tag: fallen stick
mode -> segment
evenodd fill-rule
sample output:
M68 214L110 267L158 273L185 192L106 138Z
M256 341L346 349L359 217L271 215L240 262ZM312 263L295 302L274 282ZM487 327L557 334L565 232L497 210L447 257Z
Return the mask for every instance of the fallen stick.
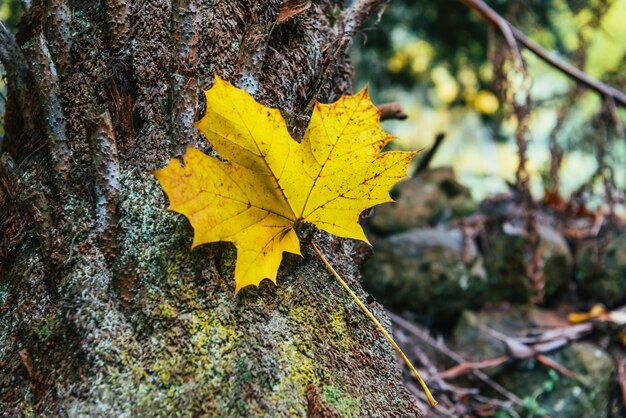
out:
M477 362L468 362L462 363L458 365L448 369L440 373L433 377L444 379L452 379L460 376L469 372L482 369L496 366L504 363L510 360L510 359L507 355L497 357Z
M444 343L440 343L436 341L426 332L397 315L387 311L387 312L393 323L405 329L405 330L429 345L449 358L459 364L467 362L462 356L447 347ZM524 405L523 400L493 380L483 372L479 370L472 370L470 373L479 379L506 398L515 404L520 406Z

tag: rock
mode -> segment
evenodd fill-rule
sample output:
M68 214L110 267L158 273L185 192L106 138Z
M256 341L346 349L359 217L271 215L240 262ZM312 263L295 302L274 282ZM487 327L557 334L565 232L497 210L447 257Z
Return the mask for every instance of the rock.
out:
M469 190L457 181L452 168L445 167L428 171L398 184L394 192L396 201L380 205L376 208L368 223L375 230L382 233L389 233L403 231L417 227L433 226L439 223L447 221L455 217L467 215L475 211L477 206L471 197Z
M626 236L620 236L608 243L605 251L601 251L597 241L584 244L578 255L576 278L580 281L580 290L583 295L595 302L603 303L609 307L614 307L626 303Z
M574 342L562 349L547 356L569 370L575 373L579 381L563 376L533 360L524 361L512 372L502 373L497 379L503 386L515 393L532 406L539 407L537 412L555 418L571 418L608 417L606 412L609 399L609 389L615 366L613 361L609 354L598 346L587 342Z
M585 342L573 342L561 349L544 355L576 374L577 380L559 375L554 371L537 362L533 357L526 360L517 360L509 364L483 370L499 383L525 401L526 408L517 412L521 416L542 416L547 415L553 418L570 418L607 417L606 413L609 396L611 377L615 367L613 360L604 350L594 344ZM464 312L454 332L456 350L469 360L474 361L483 360L507 354L505 343L494 336L499 332L510 337L521 336L530 332L535 325L532 318L539 310L534 309L527 311L518 308L506 311L483 313Z
M453 319L464 309L480 306L486 280L486 275L481 258L474 243L470 242L464 250L462 235L459 230L427 229L415 229L404 233L395 235L377 242L374 247L374 255L363 265L362 270L365 288L386 305L398 309L409 309L418 314L425 315L440 323ZM464 251L466 260L464 264Z
M486 314L481 314L469 311L464 311L453 331L455 350L461 354L467 361L479 361L498 357L507 354L507 347L504 341L488 333L485 328L511 336L516 336L513 331L523 329L527 323L521 310L516 309L512 310L504 309ZM487 374L495 375L505 366L497 366L482 370Z
M485 242L486 250L486 265L489 273L490 287L489 301L507 301L515 303L525 303L529 301L532 294L531 287L526 274L526 267L532 257L527 248L521 228L516 228L507 223ZM572 271L573 261L568 244L558 231L547 225L539 225L541 263L544 265L545 297L551 297L565 285Z

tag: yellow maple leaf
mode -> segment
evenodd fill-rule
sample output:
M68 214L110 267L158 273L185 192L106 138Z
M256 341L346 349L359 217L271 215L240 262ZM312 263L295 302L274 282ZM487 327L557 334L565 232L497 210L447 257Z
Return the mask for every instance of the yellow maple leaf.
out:
M280 110L263 107L248 93L217 77L213 87L205 92L207 104L205 116L195 124L226 162L209 156L190 146L183 157L184 165L172 159L166 167L154 173L169 198L170 210L186 215L194 229L193 246L219 241L231 241L238 250L235 271L236 292L247 285L258 285L265 277L275 282L284 251L300 255L300 242L295 230L296 223L309 223L340 237L367 240L357 219L362 211L377 204L390 201L389 190L393 184L406 176L406 169L415 152L380 152L393 138L380 127L378 109L374 106L365 90L353 96L346 96L331 104L316 104L308 128L301 143L296 142L289 134Z

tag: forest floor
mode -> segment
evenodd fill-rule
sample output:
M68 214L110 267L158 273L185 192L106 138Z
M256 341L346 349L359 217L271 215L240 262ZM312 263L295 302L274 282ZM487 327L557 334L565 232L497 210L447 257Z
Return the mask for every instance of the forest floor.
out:
M366 222L372 236L373 252L361 267L366 289L388 309L397 342L413 362L439 402L438 407L430 408L422 391L408 368L404 367L405 383L419 401L426 417L491 417L614 418L626 416L626 224L624 219L588 209L571 199L567 201L548 196L544 201L535 203L533 216L538 233L535 246L528 246L524 222L525 208L519 206L513 193L489 199L474 205L450 169L435 169L407 181L395 190L397 202L377 210ZM537 264L541 273L535 280L528 279L529 265Z

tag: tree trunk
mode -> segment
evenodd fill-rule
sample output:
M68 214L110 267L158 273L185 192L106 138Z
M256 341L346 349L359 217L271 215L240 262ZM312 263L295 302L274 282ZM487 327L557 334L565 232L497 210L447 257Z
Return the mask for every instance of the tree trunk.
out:
M0 173L0 391L0 410L10 416L31 413L60 416L416 416L418 407L402 384L391 346L343 291L309 248L282 263L278 287L267 281L234 295L234 246L222 243L190 249L193 232L184 217L168 211L165 197L151 172L182 153L188 143L211 153L211 147L191 125L204 109L202 90L211 87L215 73L251 92L261 103L281 109L295 138L303 134L314 98L326 103L350 92L351 72L346 53L353 35L380 1L358 0L345 9L336 1L150 0L135 1L28 0L16 41L2 26L0 54L8 76L8 97ZM367 299L351 257L351 243L319 232L313 237L363 300ZM377 302L369 306L388 327L389 322Z

